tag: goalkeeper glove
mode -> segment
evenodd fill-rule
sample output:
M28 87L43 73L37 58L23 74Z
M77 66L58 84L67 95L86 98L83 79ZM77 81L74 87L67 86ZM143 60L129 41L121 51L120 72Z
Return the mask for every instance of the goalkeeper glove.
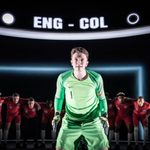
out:
M58 112L56 112L55 116L54 116L52 121L52 125L56 124L57 125L60 121L61 120L60 113Z

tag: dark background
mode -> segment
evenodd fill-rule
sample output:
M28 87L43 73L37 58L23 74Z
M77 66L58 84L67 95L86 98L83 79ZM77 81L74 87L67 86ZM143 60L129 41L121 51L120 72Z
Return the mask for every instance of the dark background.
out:
M145 82L144 86L145 90L144 92L146 97L149 97L148 93L149 83L148 77L149 75L149 57L148 52L150 47L149 44L149 35L144 35L146 36L141 36L125 38L117 39L102 40L86 41L51 41L37 40L23 39L8 37L0 37L1 45L1 51L0 60L1 64L7 66L41 66L60 67L58 66L66 67L64 66L70 67L70 48L77 46L82 46L88 49L90 53L89 66L96 66L100 67L107 66L130 66L139 65L144 67L144 78ZM6 72L0 74L1 84L1 90L4 95L10 95L12 92L17 91L23 96L32 96L36 98L43 99L53 98L55 90L55 83L59 72L55 74L28 73L24 72L23 74L18 73ZM127 95L133 97L137 95L134 90L135 80L136 75L132 74L112 74L110 73L105 75L102 71L102 75L104 79L105 90L110 92L113 96L120 91L124 91Z
M64 41L56 40L43 40L19 38L14 37L0 36L0 66L31 66L70 67L70 51L73 47L80 46L85 47L90 53L89 63L89 68L95 66L99 67L110 66L130 66L139 65L144 67L144 96L147 101L149 101L149 92L150 84L149 79L150 73L149 69L150 62L149 64L150 34L146 35L142 35L121 38L94 40L77 40L72 41L68 40ZM33 16L61 17L65 20L64 25L71 21L76 22L80 18L85 16L89 17L96 16L106 16L106 20L109 25L109 29L99 29L82 31L77 26L73 29L68 29L66 26L63 30L55 32L87 32L106 31L140 27L150 24L149 17L149 10L144 5L129 5L125 7L123 4L120 6L110 5L100 6L87 6L79 5L77 6L72 4L71 6L66 6L58 5L54 7L51 5L44 5L31 7L20 5L19 7L14 5L0 5L0 16L5 12L11 12L16 15L16 22L11 26L7 26L0 20L0 27L23 29L35 31L41 31L50 32L56 30L40 29L33 29ZM58 70L58 72L54 73L45 74L38 72L39 73L23 72L23 73L4 71L6 72L0 71L0 90L4 96L10 95L15 92L20 93L21 97L34 97L38 101L45 101L48 99L54 99L56 87L56 81L58 74L62 72ZM119 91L124 91L128 97L136 97L137 93L135 85L136 81L135 74L129 73L120 74L119 72L115 74L100 72L104 80L105 91L110 92L110 97L114 97ZM132 12L137 12L141 17L139 23L132 26L126 23L126 15Z
M90 60L89 68L95 66L99 67L108 66L134 66L136 65L143 66L144 70L144 96L148 101L149 97L149 82L148 78L149 74L149 57L148 52L150 48L150 36L149 34L143 35L120 38L93 40L63 40L50 40L30 39L0 36L0 66L33 66L70 67L70 51L73 47L80 46L87 48L90 53ZM0 25L2 27L17 29L24 29L33 31L56 32L85 32L108 31L123 29L127 29L146 26L150 23L148 15L150 11L142 5L123 5L119 6L113 5L90 6L80 5L76 5L69 6L60 4L56 6L43 4L44 5L37 5L33 7L26 7L29 5L18 5L20 6L10 5L2 5L0 9L0 16L5 12L10 12L14 14L16 18L16 20L14 24L10 26L5 25L1 20ZM10 95L14 92L20 93L22 97L27 97L32 96L39 100L54 99L56 78L61 71L58 70L55 74L51 73L47 74L35 73L27 73L25 72L21 74L17 72L0 72L1 88L1 92L5 95ZM100 72L104 79L105 91L108 91L113 98L119 91L123 91L130 97L136 97L137 93L135 90L135 74L117 74L119 73L111 74L112 73L107 74ZM63 18L64 26L64 30L46 29L33 29L33 16L58 17ZM78 20L82 17L92 17L94 16L98 17L104 15L106 23L110 26L106 29L95 29L81 30L77 25ZM140 14L140 21L134 25L130 25L125 21L128 14L133 12ZM76 24L75 28L67 28L66 24L71 21Z

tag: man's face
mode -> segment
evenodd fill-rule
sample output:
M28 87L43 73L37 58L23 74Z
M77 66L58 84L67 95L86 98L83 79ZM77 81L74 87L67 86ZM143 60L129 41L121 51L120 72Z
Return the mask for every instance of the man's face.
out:
M144 104L144 99L143 98L139 98L137 101L138 105L142 107Z
M88 64L88 61L86 55L82 53L74 53L72 56L71 61L72 67L73 65L74 70L79 70L79 71L86 68Z
M35 101L28 101L28 106L29 108L33 108L35 103Z
M125 98L125 96L118 96L118 100L122 103L124 102Z
M19 101L19 98L21 97L18 96L13 96L13 101L16 105Z

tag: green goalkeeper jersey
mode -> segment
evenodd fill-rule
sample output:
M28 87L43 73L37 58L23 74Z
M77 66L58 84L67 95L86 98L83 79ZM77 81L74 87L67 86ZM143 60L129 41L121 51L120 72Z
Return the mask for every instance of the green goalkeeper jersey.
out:
M103 84L103 80L100 74L90 70L86 70L88 74L87 78L83 80L79 80L75 78L73 74L73 70L71 70L60 74L58 77L57 82L57 89L56 91L54 103L55 111L61 112L64 101L65 99L65 107L67 118L73 121L86 122L91 121L95 118L102 115L103 114L107 113L107 103L104 92Z

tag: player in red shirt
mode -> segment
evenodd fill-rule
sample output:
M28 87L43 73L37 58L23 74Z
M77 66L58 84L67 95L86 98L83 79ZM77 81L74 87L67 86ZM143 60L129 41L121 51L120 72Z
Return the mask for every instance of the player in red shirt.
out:
M27 102L28 103L24 103L24 105L22 107L22 117L23 115L22 121L22 125L23 141L24 139L23 143L23 147L26 148L27 144L26 142L31 132L32 134L33 132L34 140L34 147L38 147L37 139L38 129L39 120L38 119L38 112L41 108L41 106L36 102L35 102L34 98L30 97Z
M109 127L108 138L110 143L111 143L113 138L114 138L115 125L116 111L116 106L115 108L114 100L110 98L109 97L109 93L106 92L105 96L106 94L106 96L108 108L108 117Z
M127 98L123 92L120 92L116 95L118 96L114 99L114 103L116 107L117 111L115 122L115 133L116 149L118 150L120 149L119 144L119 135L120 127L123 120L127 128L128 132L128 145L127 149L130 149L131 148L131 144L133 129L132 115L133 107L133 99Z
M46 131L47 128L50 128L50 132L52 130L52 126L51 123L54 116L54 111L53 102L52 100L48 100L45 104L44 102L39 103L41 106L42 113L41 122L41 138L42 140L41 147L45 147L45 143Z
M16 146L19 147L20 147L20 140L21 132L20 128L21 122L21 106L23 102L23 100L18 93L13 93L13 95L8 97L5 97L4 100L4 105L5 103L7 108L6 112L7 110L6 119L6 123L4 129L4 146L7 146L7 141L10 127L13 120L15 119L16 127Z
M2 110L2 106L4 102L4 100L5 99L1 98L2 93L0 93L0 146L1 148L2 137L3 137L2 124L2 113L1 115Z
M133 120L134 128L134 138L136 146L134 147L138 148L138 128L139 122L140 120L144 129L144 135L143 146L146 150L146 142L148 138L148 118L150 115L150 103L146 102L142 96L139 96L137 100L137 101L134 102Z

